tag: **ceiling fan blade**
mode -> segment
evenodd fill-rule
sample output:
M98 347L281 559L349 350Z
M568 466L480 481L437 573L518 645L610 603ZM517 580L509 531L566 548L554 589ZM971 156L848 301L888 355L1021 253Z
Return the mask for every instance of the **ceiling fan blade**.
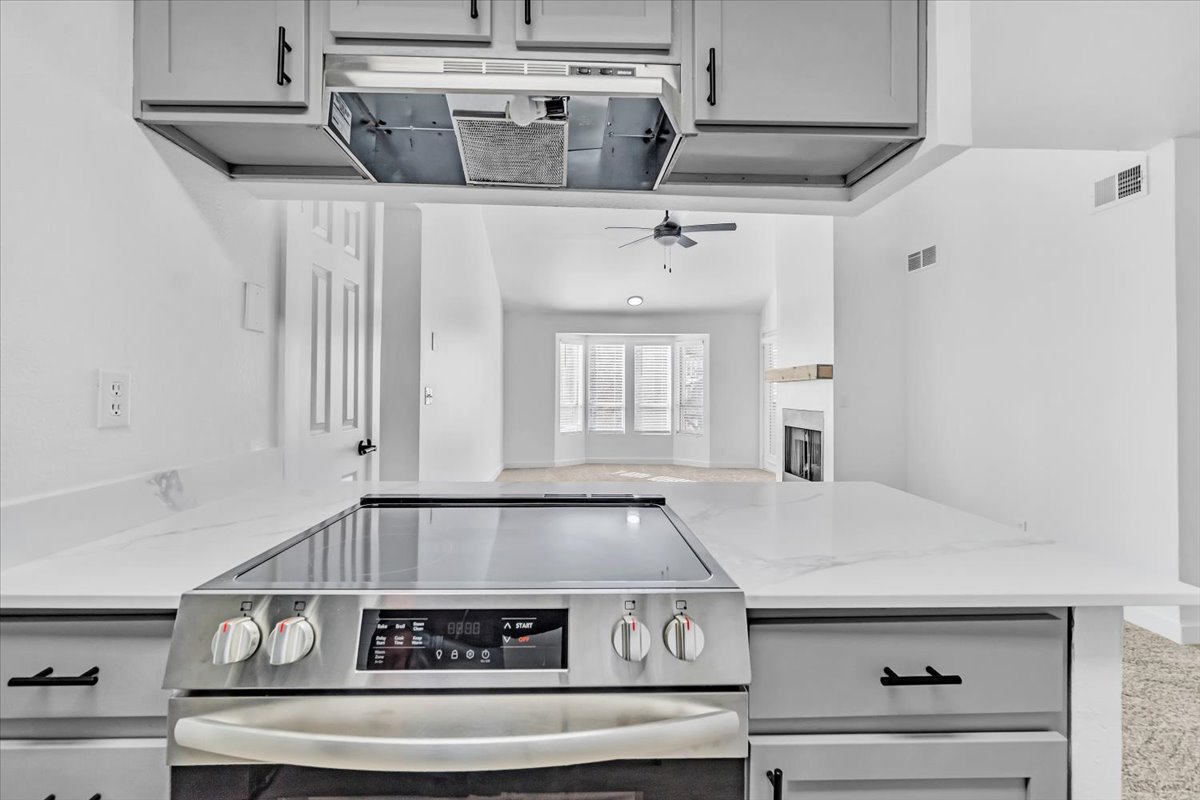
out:
M643 227L617 226L606 226L604 230L633 230L650 231L654 230L653 228Z
M689 248L699 243L685 235L681 234L678 238L678 243L684 247Z
M705 224L682 226L680 230L683 233L687 233L709 231L734 231L738 229L736 223L730 222L726 223Z
M650 239L654 238L653 234L647 235L649 236L642 237L618 246L618 250L619 249Z

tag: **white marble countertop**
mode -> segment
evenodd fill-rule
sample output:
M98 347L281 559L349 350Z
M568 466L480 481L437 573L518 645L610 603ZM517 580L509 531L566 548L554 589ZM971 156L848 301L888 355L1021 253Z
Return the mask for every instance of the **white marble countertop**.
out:
M580 492L661 494L745 592L750 608L901 608L1167 605L1200 604L1200 588L1139 573L1112 559L872 483L763 483L497 484L338 483L318 490L281 486L227 499L1 571L0 606L6 609L175 609L182 594L346 508L368 492L483 494L575 493Z

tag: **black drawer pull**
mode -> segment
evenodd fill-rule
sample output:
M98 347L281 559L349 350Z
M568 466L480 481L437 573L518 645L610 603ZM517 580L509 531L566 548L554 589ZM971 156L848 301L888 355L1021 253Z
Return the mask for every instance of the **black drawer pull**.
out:
M292 47L286 41L286 32L285 27L279 25L278 32L277 59L277 70L276 83L280 86L284 86L291 83L292 79L285 71L285 54L292 52Z
M767 779L772 787L772 800L783 800L784 782L783 773L781 769L777 768L766 772Z
M524 23L528 26L532 24L531 12L531 8L532 0L524 0Z
M930 666L924 667L927 675L911 676L899 676L889 667L882 668L886 676L880 678L880 683L884 686L938 685L959 685L963 683L961 676L957 675L943 675Z
M100 793L95 793L87 800L102 800L102 797ZM44 800L56 800L56 794L51 794L45 797Z
M93 686L98 684L99 666L94 666L88 670L77 676L52 676L53 668L48 667L32 676L24 677L11 677L6 684L11 687L30 686Z
M708 75L709 91L707 98L707 103L711 106L716 106L716 80L717 80L715 56L715 48L709 48L709 53L707 71Z

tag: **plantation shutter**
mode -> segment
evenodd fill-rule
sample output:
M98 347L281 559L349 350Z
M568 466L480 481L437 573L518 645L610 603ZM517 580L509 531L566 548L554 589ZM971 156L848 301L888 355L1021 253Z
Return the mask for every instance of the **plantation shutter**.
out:
M590 344L588 351L588 368L587 405L588 431L598 433L625 433L625 344Z
M634 431L640 433L671 433L671 345L634 345Z
M768 455L773 457L777 456L778 445L777 440L777 432L779 423L778 410L778 384L769 381L766 385L767 395L767 447ZM777 368L777 343L772 340L764 344L764 363L767 370Z
M699 340L679 343L679 433L700 435L704 433L705 421L704 416L705 390L705 374L704 341Z
M583 344L573 343L559 341L559 433L576 433L583 431Z

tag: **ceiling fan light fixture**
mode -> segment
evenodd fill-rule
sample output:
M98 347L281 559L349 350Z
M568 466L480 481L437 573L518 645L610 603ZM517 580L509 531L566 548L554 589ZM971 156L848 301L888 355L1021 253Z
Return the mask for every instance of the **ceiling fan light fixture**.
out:
M644 301L643 297L636 295L634 295L627 298L627 304L632 307L637 307L642 305Z

